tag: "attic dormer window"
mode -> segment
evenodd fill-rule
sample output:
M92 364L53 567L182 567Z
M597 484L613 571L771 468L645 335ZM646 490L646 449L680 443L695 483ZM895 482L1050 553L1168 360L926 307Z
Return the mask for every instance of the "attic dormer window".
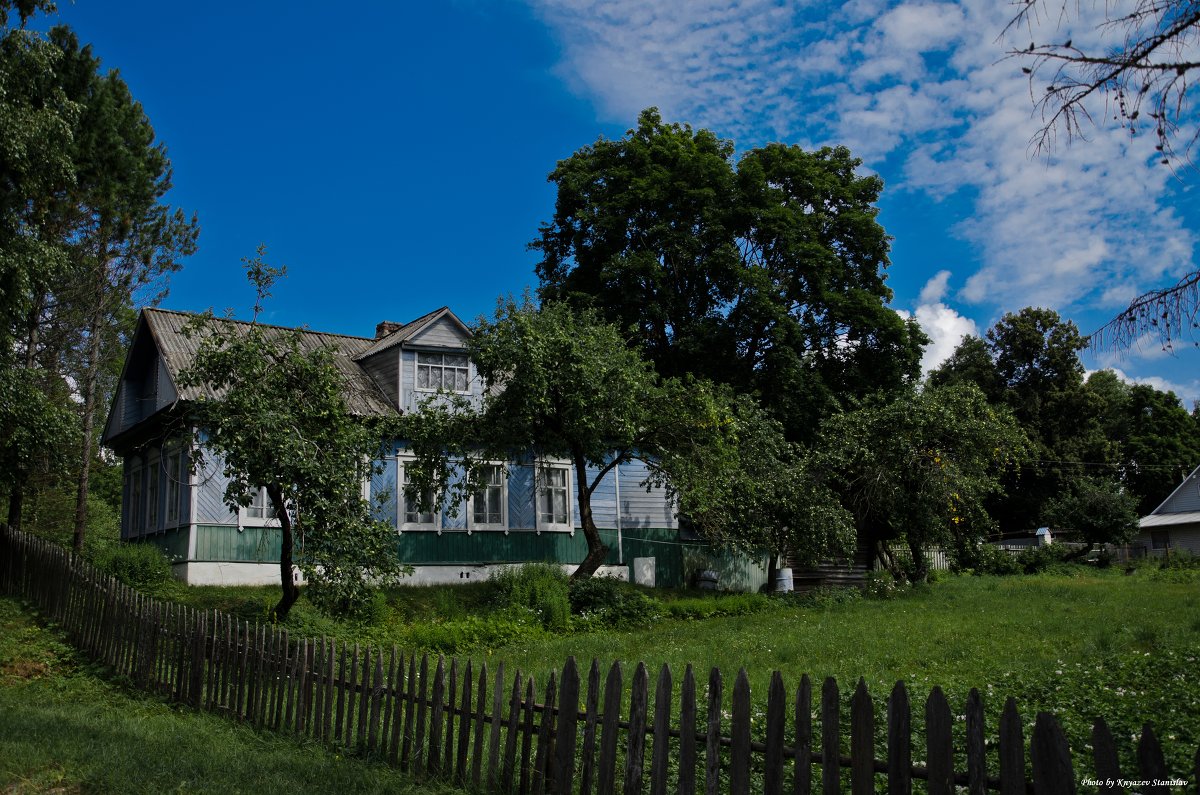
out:
M462 393L468 392L469 373L468 358L465 354L452 354L417 352L416 365L416 389L424 391L444 390Z

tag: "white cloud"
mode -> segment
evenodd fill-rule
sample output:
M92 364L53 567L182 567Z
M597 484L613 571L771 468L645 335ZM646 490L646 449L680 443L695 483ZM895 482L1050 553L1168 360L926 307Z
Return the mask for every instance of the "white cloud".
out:
M912 314L903 310L898 310L902 317L914 317L931 340L922 356L922 370L925 374L934 369L947 359L965 336L978 334L976 324L942 302L951 273L945 269L932 276L921 291L917 307Z
M1111 112L1100 103L1091 109L1102 125L1088 132L1089 141L1057 148L1050 159L1030 159L1030 142L1041 123L1031 112L1031 87L998 39L1015 6L990 0L950 2L861 0L838 4L776 0L528 0L562 44L561 73L577 91L592 98L606 117L629 122L642 107L658 104L666 118L710 127L746 146L781 139L802 144L844 143L876 170L886 161L900 164L901 181L892 178L888 189L924 192L938 200L954 197L973 202L969 220L952 229L976 249L981 267L965 281L960 299L998 309L1036 305L1068 310L1120 307L1136 294L1192 268L1195 239L1171 204L1169 171L1153 165L1152 141L1103 124ZM1065 24L1054 14L1034 37L1098 42L1096 22L1104 4L1076 6L1088 18ZM1022 47L1031 35L1023 27L1015 32Z

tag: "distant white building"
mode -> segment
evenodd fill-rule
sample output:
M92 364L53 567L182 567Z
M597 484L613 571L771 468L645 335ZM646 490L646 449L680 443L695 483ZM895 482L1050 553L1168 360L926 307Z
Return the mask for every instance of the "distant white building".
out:
M1172 551L1184 550L1200 556L1200 467L1197 467L1157 508L1148 515L1141 518L1139 524L1140 530L1131 543L1133 548L1143 547L1148 555L1161 555L1168 549Z

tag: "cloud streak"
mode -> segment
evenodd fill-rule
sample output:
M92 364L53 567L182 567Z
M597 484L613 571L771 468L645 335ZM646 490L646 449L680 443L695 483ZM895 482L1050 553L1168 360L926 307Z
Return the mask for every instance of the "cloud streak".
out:
M1098 126L1085 144L1059 148L1047 159L1031 160L1029 145L1041 122L1031 115L1030 86L997 39L1014 7L989 0L950 2L855 0L842 4L764 0L700 0L683 4L661 0L529 0L562 45L561 76L611 120L631 121L641 108L658 104L666 117L714 129L747 147L779 138L805 146L843 142L875 169L888 168L891 188L923 194L936 201L970 202L970 218L950 229L975 250L979 266L964 282L957 299L995 310L1038 304L1062 311L1121 308L1134 294L1192 268L1194 239L1173 206L1169 171L1153 165L1153 140L1131 138L1118 127ZM1096 18L1035 37L1094 39ZM1092 108L1103 121L1105 108Z

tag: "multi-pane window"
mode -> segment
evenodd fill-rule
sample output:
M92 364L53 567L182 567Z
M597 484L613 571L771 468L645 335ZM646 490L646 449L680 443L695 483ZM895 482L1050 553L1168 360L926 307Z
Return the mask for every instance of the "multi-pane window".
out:
M472 495L472 512L473 524L477 526L488 525L503 525L504 471L500 465L489 465L481 468L481 488Z
M147 525L150 530L157 530L159 522L159 503L160 475L161 463L156 455L148 463L148 473L146 494L147 504Z
M167 447L165 463L166 522L169 527L177 524L179 519L180 507L181 480L183 476L182 457L183 452L181 447Z
M403 504L403 523L407 525L433 525L435 517L433 511L434 501L432 492L426 492L423 496L424 507L417 502L409 499L407 495L407 488L401 490L400 497ZM411 482L408 467L402 465L402 483L406 488Z
M143 473L140 465L135 465L130 472L130 508L129 525L131 534L140 534L143 529Z
M433 391L441 389L463 393L468 392L469 371L468 358L465 354L452 354L416 352L416 388L420 390Z
M568 512L568 469L561 467L544 467L541 471L541 477L538 492L538 525L567 525L570 520Z
M265 487L260 487L252 493L250 505L246 508L247 518L268 519L276 518L276 512Z

